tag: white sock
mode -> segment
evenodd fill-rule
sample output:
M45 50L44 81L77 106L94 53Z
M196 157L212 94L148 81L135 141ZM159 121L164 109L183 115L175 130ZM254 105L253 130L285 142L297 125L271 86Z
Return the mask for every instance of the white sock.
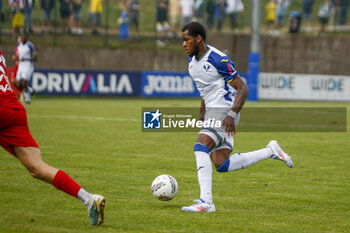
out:
M200 199L206 202L207 203L213 203L212 196L212 166L209 154L205 152L201 151L195 151L195 154L197 166L197 172L200 189Z
M27 90L28 91L23 91L24 97L26 102L30 102L31 100L30 96L30 92Z
M34 89L32 87L28 86L28 90L31 95L34 91Z
M240 153L234 154L230 156L229 161L228 171L233 171L243 169L265 159L270 158L273 153L271 149L270 147L266 148L250 152L244 153Z
M93 201L92 194L91 194L82 188L81 188L78 193L78 197L88 209L89 209L92 204Z

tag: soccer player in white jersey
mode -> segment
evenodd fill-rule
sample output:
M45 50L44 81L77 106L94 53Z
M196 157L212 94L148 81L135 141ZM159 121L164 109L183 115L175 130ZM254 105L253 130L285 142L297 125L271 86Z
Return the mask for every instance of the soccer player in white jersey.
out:
M27 104L30 104L31 100L30 96L33 92L33 90L28 84L34 72L34 64L37 60L37 55L36 50L33 44L29 41L28 40L28 34L24 33L24 34L18 36L21 37L21 42L17 44L18 58L18 63L19 61L16 77L17 87L21 90L23 90L24 99Z
M189 71L190 75L195 82L201 96L200 120L216 119L221 121L221 128L202 128L199 133L197 140L194 146L194 151L196 159L197 172L200 189L200 199L195 200L195 204L182 207L182 211L195 212L214 212L216 211L212 196L212 168L211 159L218 172L228 172L242 169L265 159L271 158L283 161L289 167L293 168L293 163L291 159L281 148L275 140L270 141L266 147L262 149L245 153L236 153L230 156L233 149L233 135L236 135L235 128L239 120L241 110L248 94L248 88L235 69L234 64L229 57L215 48L206 44L206 32L204 26L197 22L190 22L183 27L182 32L183 46L189 56Z

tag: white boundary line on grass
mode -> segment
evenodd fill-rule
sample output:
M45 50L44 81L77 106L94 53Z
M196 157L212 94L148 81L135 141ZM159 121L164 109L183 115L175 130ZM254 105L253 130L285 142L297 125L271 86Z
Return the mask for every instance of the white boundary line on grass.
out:
M127 121L138 122L141 120L130 118L121 118L103 117L85 116L64 115L45 115L29 114L28 117L31 118L48 118L65 119L84 120L88 120L107 121Z

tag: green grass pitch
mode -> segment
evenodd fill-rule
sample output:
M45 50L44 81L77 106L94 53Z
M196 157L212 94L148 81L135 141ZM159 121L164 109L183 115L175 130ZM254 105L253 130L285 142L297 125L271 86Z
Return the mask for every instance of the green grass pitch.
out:
M107 200L105 212L105 223L99 227L89 226L88 213L80 201L59 191L47 184L33 179L17 160L4 150L0 149L0 232L40 232L100 232L264 232L350 232L350 132L333 133L246 133L238 131L235 140L234 152L245 152L263 148L272 139L277 139L286 152L292 156L296 167L291 169L279 161L268 159L243 170L222 174L213 172L213 194L217 213L188 213L180 211L182 206L191 204L199 195L193 148L197 133L147 133L141 131L141 107L199 107L200 99L138 99L50 98L37 98L27 109L30 128L42 150L43 158L47 163L65 171L82 185L87 191L104 195ZM152 196L150 186L154 178L161 174L169 174L175 177L179 184L179 193L173 200L166 202L158 201ZM262 102L247 102L245 107L347 107L348 125L350 121L350 103L288 102Z

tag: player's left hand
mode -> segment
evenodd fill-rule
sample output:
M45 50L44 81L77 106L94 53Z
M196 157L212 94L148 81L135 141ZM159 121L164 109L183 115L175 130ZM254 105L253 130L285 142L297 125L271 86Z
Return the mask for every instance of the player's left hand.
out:
M234 136L232 135L236 136L235 126L234 122L234 118L233 118L230 116L226 116L226 117L222 122L222 128L224 128L225 132L228 136Z

